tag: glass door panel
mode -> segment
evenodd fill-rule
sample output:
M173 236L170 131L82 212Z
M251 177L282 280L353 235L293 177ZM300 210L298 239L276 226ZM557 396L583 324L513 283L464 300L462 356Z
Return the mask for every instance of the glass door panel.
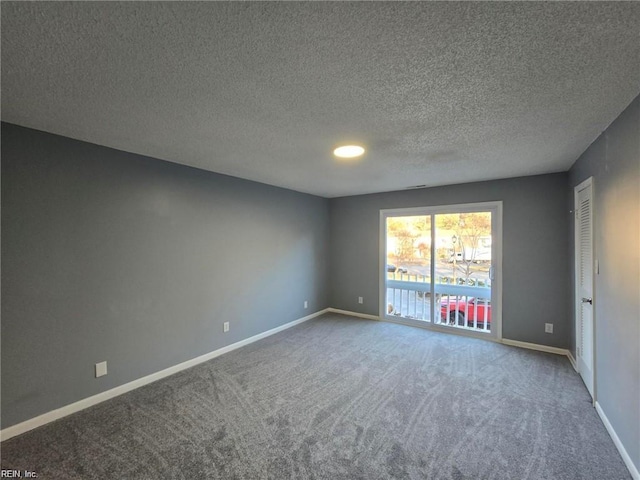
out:
M431 296L432 286L432 215L418 215L416 216L390 216L386 218L385 234L386 238L386 250L385 254L386 262L386 315L429 322L432 318Z
M492 288L492 211L480 211L476 212L438 214L434 216L435 226L436 263L434 288L437 307L436 323L446 326L487 332L491 331L491 310Z

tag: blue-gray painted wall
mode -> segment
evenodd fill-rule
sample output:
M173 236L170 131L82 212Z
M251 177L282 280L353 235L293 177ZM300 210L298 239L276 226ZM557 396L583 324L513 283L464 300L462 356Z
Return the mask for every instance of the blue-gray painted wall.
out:
M503 338L563 348L569 345L568 323L570 302L567 281L567 221L570 216L566 193L567 173L554 174L510 179L331 199L330 208L331 248L330 268L331 274L330 303L333 307L373 315L379 315L379 276L380 266L379 215L381 209L433 206L495 201L503 201ZM544 323L554 323L554 334L544 334ZM357 301L359 295L365 298L361 306Z
M3 428L234 343L327 307L328 200L213 173L2 123L2 393L1 416ZM108 360L108 376L94 379L94 363ZM224 321L230 321L230 333L222 334Z
M599 272L595 276L594 298L595 320L595 387L597 400L638 470L640 470L640 97L637 97L627 108L578 159L569 172L570 192L573 199L573 188L589 177L593 177L593 224L595 257L599 264ZM570 257L571 261L571 285L574 286L573 265L574 254L573 231L571 227ZM575 331L573 321L571 327L572 351L575 355Z

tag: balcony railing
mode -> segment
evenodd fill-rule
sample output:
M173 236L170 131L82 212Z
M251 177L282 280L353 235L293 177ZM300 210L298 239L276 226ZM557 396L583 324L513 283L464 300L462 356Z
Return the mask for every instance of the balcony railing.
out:
M434 286L435 302L435 318L431 319L431 282L429 277L419 274L389 273L387 280L387 314L391 316L419 320L435 324L487 332L491 330L491 287L483 285L455 284L441 282L436 282Z

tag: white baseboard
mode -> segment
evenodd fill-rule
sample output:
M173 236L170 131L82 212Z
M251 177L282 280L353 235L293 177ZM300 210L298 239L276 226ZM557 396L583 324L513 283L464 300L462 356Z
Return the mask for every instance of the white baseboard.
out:
M0 431L0 442L21 434L59 419L133 390L217 357L221 355L252 343L319 316L332 310L325 309L280 326L208 353L187 361L111 389L62 407L6 428Z
M374 320L380 320L379 316L361 313L350 311L333 308L328 308L327 311L333 313L337 313L365 319Z
M576 372L578 372L578 368L577 363L570 350L567 353L567 356L573 367Z
M631 475L634 480L640 480L640 473L637 466L634 465L629 455L616 433L613 427L598 402L596 400L595 408L609 434L620 454Z
M534 350L566 356L577 371L577 365L570 351L567 349L513 340L508 339L504 339L487 338L487 340L496 341L507 345ZM333 308L327 308L328 312L336 313L372 320L381 321L381 317L374 315L360 313L351 311ZM416 326L411 324L399 321L387 320L396 323L409 326ZM448 333L458 333L455 329Z
M501 343L512 346L545 352L550 353L566 356L570 355L569 350L561 348L548 346L544 345L525 342L513 340L502 338Z

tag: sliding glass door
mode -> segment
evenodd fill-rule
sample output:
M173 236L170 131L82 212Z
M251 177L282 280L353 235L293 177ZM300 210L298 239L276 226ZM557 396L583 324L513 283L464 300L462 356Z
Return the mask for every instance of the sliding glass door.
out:
M381 211L382 272L381 277L381 316L390 320L417 325L428 325L444 329L454 329L480 335L501 336L500 308L501 234L501 202L390 210Z

